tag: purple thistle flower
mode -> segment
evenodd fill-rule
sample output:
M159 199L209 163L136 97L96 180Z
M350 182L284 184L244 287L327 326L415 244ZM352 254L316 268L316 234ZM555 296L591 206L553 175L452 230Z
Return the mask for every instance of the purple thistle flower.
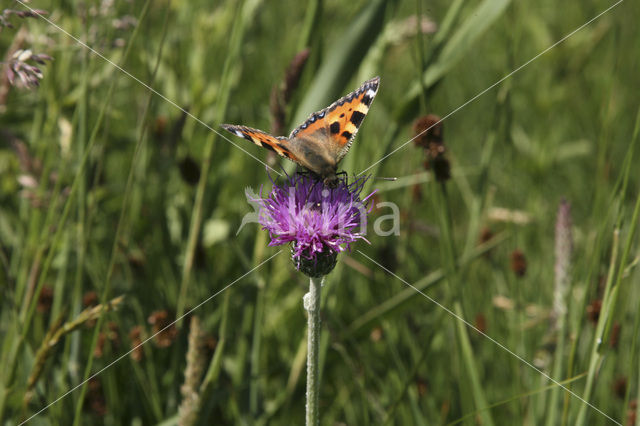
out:
M274 246L292 243L292 258L297 269L310 276L323 276L332 270L335 265L338 253L350 248L350 244L360 239L365 239L369 199L373 193L360 200L360 194L368 177L358 177L349 184L346 177L341 177L334 188L329 188L314 176L309 174L295 174L280 185L273 182L273 188L267 196L254 200L260 205L259 222L263 228L269 232L271 239L269 246Z

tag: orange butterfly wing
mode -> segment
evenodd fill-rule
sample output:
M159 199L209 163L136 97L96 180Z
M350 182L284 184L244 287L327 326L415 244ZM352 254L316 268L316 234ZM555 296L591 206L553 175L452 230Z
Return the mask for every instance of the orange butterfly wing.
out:
M287 148L286 144L288 140L286 137L275 137L263 131L245 126L224 124L220 126L230 132L249 141L254 143L259 146L266 148L275 152L279 155L298 163L300 162L291 151Z
M319 131L325 129L329 137L328 143L332 144L331 149L336 164L346 155L361 124L369 110L370 106L378 91L380 79L376 77L365 82L355 91L343 97L326 108L313 114L301 125L292 132L289 139L315 134Z
M355 136L366 115L379 87L379 76L363 83L357 90L343 97L326 108L313 114L302 124L293 131L289 138L273 136L260 130L244 126L222 124L224 129L255 144L273 151L324 177L335 175L337 164L349 150Z

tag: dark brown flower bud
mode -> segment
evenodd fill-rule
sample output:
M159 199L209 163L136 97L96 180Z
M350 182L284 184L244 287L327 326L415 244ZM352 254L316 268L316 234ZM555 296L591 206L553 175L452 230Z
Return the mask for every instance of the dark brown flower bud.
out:
M511 253L511 268L515 275L519 277L523 277L526 273L527 265L526 259L524 254L521 250L517 249Z
M53 289L48 286L43 286L39 296L36 308L39 313L45 313L49 312L52 304L53 298Z
M104 352L104 345L106 340L106 336L104 332L100 332L94 349L94 357L97 358L101 358Z
M617 349L620 335L621 328L621 324L617 321L613 324L611 331L609 343L610 343L610 347Z
M191 156L187 155L181 160L178 164L180 170L181 176L185 182L192 186L196 185L200 178L200 169L199 165Z
M451 178L450 165L449 160L442 156L438 156L432 160L433 173L435 177L438 182L443 182Z
M283 92L283 99L286 105L290 101L293 93L296 89L299 83L299 81L310 54L310 48L306 48L296 54L286 70Z
M419 396L422 397L426 395L429 389L429 385L428 380L424 378L420 377L416 378L416 384Z
M620 398L620 399L624 400L627 388L627 378L623 376L620 376L614 381L612 385L612 389L616 397Z
M412 187L412 197L413 201L418 202L422 200L422 189L420 184L414 184Z
M299 83L303 71L310 53L310 50L307 48L297 53L287 68L284 80L280 85L275 85L272 89L270 97L270 107L272 127L272 134L276 135L280 135L284 134L286 122L286 108L292 97Z
M98 296L96 292L94 291L89 291L83 295L83 305L86 309L86 307L96 306L98 303Z
M177 336L178 331L170 319L169 314L165 309L160 311L155 311L149 316L148 321L153 327L151 332L154 336L154 341L158 347L166 347L170 346Z
M629 408L627 412L627 426L635 426L636 424L637 408L637 400L635 399L629 402Z
M491 229L487 227L483 227L480 232L479 241L480 244L484 244L491 240L492 239L494 235Z
M134 327L133 327L129 333L129 337L131 344L132 351L130 355L133 360L138 362L142 360L144 354L142 346L143 334L143 327L139 325Z
M602 301L599 299L595 299L587 306L586 310L588 318L594 325L597 324L601 310L602 306Z
M83 407L98 416L101 417L105 416L107 412L107 407L106 402L102 388L101 383L98 377L94 377L89 379L87 392L85 401Z
M485 315L481 313L478 313L475 318L474 323L475 328L481 332L486 334L487 326L487 321Z
M443 126L439 116L432 114L420 118L415 121L413 126L414 136L414 143L418 146L429 149L431 144L440 145L444 150L443 143ZM438 151L438 148L433 148L437 151Z

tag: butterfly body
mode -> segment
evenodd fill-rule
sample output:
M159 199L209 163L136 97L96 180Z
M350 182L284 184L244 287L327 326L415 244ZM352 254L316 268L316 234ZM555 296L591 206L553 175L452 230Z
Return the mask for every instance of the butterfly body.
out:
M348 151L359 128L377 92L379 85L379 76L363 83L358 89L335 102L327 108L312 114L307 120L293 131L289 137L275 137L262 131L248 127L224 124L223 128L232 133L265 148L272 150L281 156L289 159L317 175L329 186L334 186L337 182L337 165Z

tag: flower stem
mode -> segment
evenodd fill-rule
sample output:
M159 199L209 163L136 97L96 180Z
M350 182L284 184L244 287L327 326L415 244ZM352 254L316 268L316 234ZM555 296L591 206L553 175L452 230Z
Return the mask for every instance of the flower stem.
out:
M318 396L319 386L318 350L320 331L320 309L321 287L324 277L320 278L310 278L310 286L309 291L304 298L304 304L305 308L308 312L308 339L307 362L306 421L306 426L314 426L319 424Z

